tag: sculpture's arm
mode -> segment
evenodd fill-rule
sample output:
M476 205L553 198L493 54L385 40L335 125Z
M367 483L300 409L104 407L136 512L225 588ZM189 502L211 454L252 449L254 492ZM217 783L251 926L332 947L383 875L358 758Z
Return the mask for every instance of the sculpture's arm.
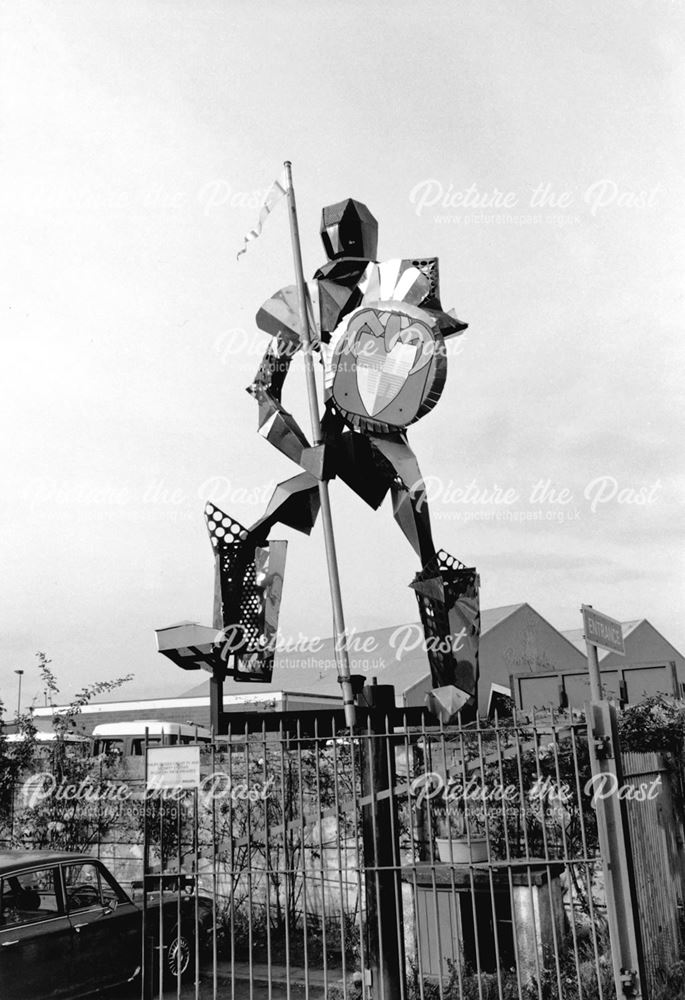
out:
M301 464L302 453L311 446L295 419L281 404L282 387L293 357L300 347L299 342L278 333L267 349L252 385L247 390L256 400L259 406L258 423L259 433L275 447L298 464Z

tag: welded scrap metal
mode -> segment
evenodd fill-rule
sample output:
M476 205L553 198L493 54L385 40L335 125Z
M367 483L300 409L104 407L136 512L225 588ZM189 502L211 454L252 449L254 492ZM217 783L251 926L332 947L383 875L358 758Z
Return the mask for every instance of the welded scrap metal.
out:
M479 578L475 568L468 568L441 549L416 576L411 586L416 592L426 643L434 690L426 696L429 709L444 722L452 721L463 707L472 702L476 695L479 672L478 660L480 631Z
M273 669L274 651L285 568L287 541L261 539L259 534L247 529L213 504L207 503L204 514L215 555L215 591L214 626L220 628L227 662L233 656L232 674L236 680L270 681Z

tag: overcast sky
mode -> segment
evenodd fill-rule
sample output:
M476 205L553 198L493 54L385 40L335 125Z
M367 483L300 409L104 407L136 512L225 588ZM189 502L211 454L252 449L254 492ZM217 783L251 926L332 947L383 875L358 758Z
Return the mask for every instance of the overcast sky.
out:
M559 628L577 627L583 601L623 620L646 617L683 652L683 362L685 6L681 0L463 0L459 3L158 0L5 0L0 65L2 197L2 540L0 695L14 709L18 668L25 669L25 699L40 694L34 652L51 655L65 697L87 682L135 672L128 694L175 694L201 679L178 670L156 653L153 629L185 618L210 622L213 564L202 513L208 498L245 524L257 519L272 486L297 470L256 434L256 406L245 392L267 343L253 321L262 300L293 279L285 205L279 204L259 240L236 262L243 234L256 222L258 200L287 157L293 161L306 273L311 274L325 259L318 233L321 207L351 195L367 204L380 223L379 258L440 256L442 302L470 324L466 334L451 344L447 386L439 405L409 432L423 472L431 483L435 542L481 571L483 607L526 601ZM417 619L411 580L418 566L387 505L374 513L336 481L331 491L348 626L363 630ZM284 635L328 635L331 627L320 522L311 537L276 531L290 540L281 623ZM309 430L300 358L284 399Z

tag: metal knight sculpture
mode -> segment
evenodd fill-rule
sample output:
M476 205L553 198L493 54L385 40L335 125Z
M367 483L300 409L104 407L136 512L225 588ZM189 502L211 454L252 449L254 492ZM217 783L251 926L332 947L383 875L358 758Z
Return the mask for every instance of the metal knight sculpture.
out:
M311 338L324 369L323 444L313 448L292 415L281 405L281 393L292 359L301 347L301 324L295 285L282 288L264 303L256 317L258 327L272 338L249 391L259 405L259 432L303 470L277 487L262 517L247 529L210 503L205 513L217 563L214 627L232 630L233 677L245 680L270 680L273 663L272 637L276 634L287 543L268 539L277 522L309 534L319 513L318 480L338 477L374 509L390 494L394 516L422 565L411 584L418 601L434 689L428 700L429 708L445 720L474 705L477 696L479 619L477 572L434 546L425 488L415 455L407 442L407 427L428 413L439 400L448 370L444 339L462 332L467 326L440 305L438 259L424 258L376 262L378 224L365 205L350 199L323 209L321 235L328 259L308 284Z

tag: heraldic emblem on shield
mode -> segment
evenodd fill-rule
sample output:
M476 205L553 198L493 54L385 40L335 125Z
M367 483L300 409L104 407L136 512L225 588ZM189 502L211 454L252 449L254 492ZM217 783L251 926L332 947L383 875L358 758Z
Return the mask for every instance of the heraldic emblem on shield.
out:
M443 337L430 314L412 303L427 293L428 281L421 271L405 262L391 261L372 265L360 286L364 293L361 306L346 316L332 335L331 394L335 405L346 420L361 429L383 433L401 430L427 413L439 399L445 381L446 359ZM375 301L371 296L384 292L387 298Z

